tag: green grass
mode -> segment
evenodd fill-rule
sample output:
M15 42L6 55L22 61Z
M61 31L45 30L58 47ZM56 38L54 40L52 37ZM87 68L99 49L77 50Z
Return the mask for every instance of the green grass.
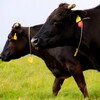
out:
M83 96L79 90L75 82L72 77L66 80L65 81L57 97L53 97L52 94L52 86L54 79L54 77L48 69L44 63L41 59L34 56L33 61L33 63L29 63L27 59L28 59L28 56L26 56L17 60L13 60L9 62L4 62L0 61L0 100L84 100L83 97ZM84 74L85 76L88 89L88 90L91 100L100 100L100 73L96 71L92 70L84 72Z

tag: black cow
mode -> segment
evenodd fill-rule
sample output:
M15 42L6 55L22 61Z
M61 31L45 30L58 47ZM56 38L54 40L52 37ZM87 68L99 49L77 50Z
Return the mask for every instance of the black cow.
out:
M71 9L75 7L75 4L69 5L71 4L61 3L58 8L54 10L48 18L44 25L43 26L38 33L34 37L31 41L33 46L41 48L49 48L59 46L63 46L67 45L72 46L75 50L76 48L75 56L77 56L77 53L81 52L85 55L89 57L89 58L93 63L93 64L100 72L100 5L94 8L85 10L73 10Z
M60 47L49 49L44 50L38 49L38 50L32 47L31 48L32 54L37 55L37 56L42 58L45 62L50 71L52 72L55 77L55 80L53 86L53 94L56 95L57 95L60 89L62 84L65 79L71 76L73 76L84 97L88 97L88 94L85 81L84 78L82 70L83 71L89 69L95 69L95 68L92 63L88 58L88 57L84 55L81 53L79 53L79 56L78 56L80 60L77 60L77 58L73 57L73 55L75 51L72 47L64 46L65 47ZM1 59L4 61L8 61L12 59L16 59L25 55L29 54L30 52L30 47L29 42L30 44L30 39L34 36L41 27L43 25L39 25L31 27L24 27L20 25L22 24L16 23L13 26L11 31L9 35L3 50L1 54Z

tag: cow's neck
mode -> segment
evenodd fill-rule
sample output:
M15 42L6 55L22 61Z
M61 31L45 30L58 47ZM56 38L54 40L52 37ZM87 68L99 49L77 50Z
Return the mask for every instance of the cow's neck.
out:
M72 45L76 50L74 56L77 56L78 51L79 53L80 48L82 49L84 48L82 48L83 46L88 54L88 50L89 46L88 44L89 44L86 39L87 35L86 36L84 29L85 31L84 25L85 27L84 20L86 20L90 18L88 17L84 19L78 23L74 26L74 34L72 39L73 41ZM81 26L78 25L81 23ZM84 51L84 50L83 49L83 51Z

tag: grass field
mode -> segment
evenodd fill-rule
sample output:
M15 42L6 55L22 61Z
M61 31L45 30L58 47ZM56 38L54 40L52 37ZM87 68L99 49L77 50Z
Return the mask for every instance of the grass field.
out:
M66 80L65 81L57 97L53 97L52 94L52 85L54 80L54 76L51 73L47 68L43 61L39 58L35 57L33 59L33 63L29 63L27 59L28 59L28 56L26 56L17 60L13 60L9 62L4 62L0 61L0 100L84 100L83 96L79 90L75 82L72 77ZM90 70L89 71L85 71L84 73L88 89L88 90L91 100L100 100L100 74L98 71Z

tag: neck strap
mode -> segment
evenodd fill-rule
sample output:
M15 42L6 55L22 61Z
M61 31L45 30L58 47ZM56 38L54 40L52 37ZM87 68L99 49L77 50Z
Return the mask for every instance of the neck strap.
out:
M30 27L28 27L28 33L29 45L30 54L32 54L31 47L31 42L30 31Z
M83 24L84 20L89 19L91 18L89 17L85 17L87 18L83 18L83 20L79 21L78 24L82 24L77 26L80 28L81 28L81 32L79 41L78 45L74 54L74 57L76 57L78 53L79 49L80 46L82 41L83 32L84 22Z

